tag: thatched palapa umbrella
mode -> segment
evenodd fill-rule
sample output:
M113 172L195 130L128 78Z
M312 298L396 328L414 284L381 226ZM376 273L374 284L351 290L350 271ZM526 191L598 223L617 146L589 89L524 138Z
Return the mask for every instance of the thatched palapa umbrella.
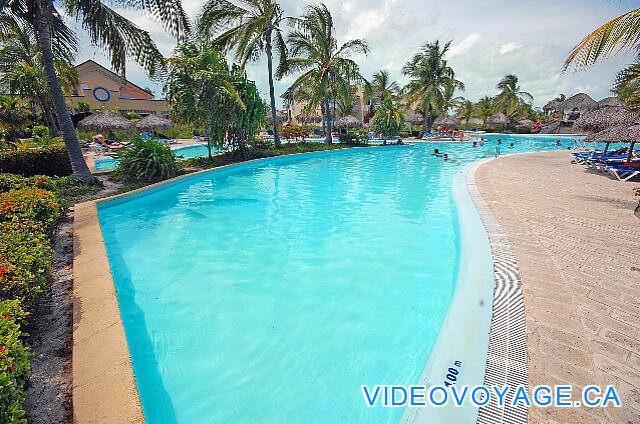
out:
M300 114L295 117L296 120L302 124L318 124L322 122L322 117L318 115L312 114Z
M169 120L153 114L147 116L139 121L135 125L137 130L139 131L158 130L163 129L165 130L173 127L173 123Z
M458 127L460 124L460 120L454 117L449 116L445 116L437 119L434 121L434 125L439 126L446 126L452 128Z
M350 115L348 115L338 119L335 123L336 127L341 128L352 128L359 127L360 125L360 121L356 118Z
M562 102L555 100L553 100L549 102L543 107L543 111L546 113L554 113L560 111L561 109Z
M606 142L608 147L611 142L630 142L631 144L626 162L626 163L630 163L635 144L640 142L640 127L639 123L634 125L619 125L591 135L585 138L585 142Z
M120 131L134 128L134 123L123 117L122 115L108 111L104 111L95 113L88 117L81 120L77 126L81 130L102 132L108 130L115 131Z
M565 113L577 112L581 114L590 111L594 110L598 108L598 103L585 93L579 93L575 95L570 97L561 103L560 107L562 112Z
M626 106L618 97L612 96L613 97L608 97L601 100L597 102L599 108L602 108L607 106L611 106L626 107Z
M602 131L608 128L620 125L630 125L639 121L640 120L640 116L624 107L616 106L606 106L599 109L584 113L581 117L577 119L573 125L573 129L597 132Z

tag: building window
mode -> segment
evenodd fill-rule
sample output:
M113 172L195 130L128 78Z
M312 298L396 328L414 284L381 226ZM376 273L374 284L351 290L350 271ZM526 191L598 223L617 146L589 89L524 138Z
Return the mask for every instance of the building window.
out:
M101 102L107 102L110 100L110 96L111 96L108 90L102 87L96 87L93 91L93 95L95 99Z

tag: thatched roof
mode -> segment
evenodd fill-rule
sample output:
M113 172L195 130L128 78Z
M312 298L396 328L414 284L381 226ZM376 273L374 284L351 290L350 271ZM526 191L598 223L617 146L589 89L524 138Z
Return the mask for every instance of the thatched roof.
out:
M466 126L467 125L474 125L479 126L484 124L484 121L481 119L476 117L472 117L465 121Z
M501 112L494 115L487 119L487 124L490 125L508 125L510 121L509 117L505 114Z
M446 116L439 118L434 121L434 125L439 126L455 127L460 125L460 120L454 117L450 116Z
M318 115L312 114L300 114L295 117L295 118L298 122L303 123L321 123L322 121L322 117Z
M414 112L410 112L412 113L407 113L405 116L405 121L408 122L415 123L419 123L423 121L423 117L421 114Z
M349 115L337 119L335 123L336 127L349 128L357 127L361 125L359 120L353 116Z
M637 125L619 125L591 135L586 137L584 141L591 142L640 142L640 125L636 124Z
M568 98L560 104L563 111L568 112L573 111L575 108L579 111L589 111L597 109L598 105L596 101L591 98L591 97L584 93L579 93L575 95Z
M562 102L560 102L556 100L553 100L549 102L544 106L543 105L543 109L545 112L550 111L548 112L553 112L561 110L561 108Z
M540 130L540 134L552 134L556 132L559 128L561 123L557 122L552 122L546 124L542 126Z
M134 127L134 123L123 117L122 115L108 111L94 113L78 122L77 128L81 130L92 131L96 131L100 132L110 130L122 130L131 129Z
M535 122L529 119L521 119L523 120L519 120L516 124L516 127L525 128L534 128L535 126Z
M630 125L637 122L640 120L640 116L637 114L623 107L617 106L606 106L599 109L584 113L580 118L575 121L573 128L579 130L595 132L598 132L617 125Z
M153 114L151 114L142 119L135 124L137 130L142 131L151 130L168 129L174 127L173 123L169 120Z
M613 97L608 97L601 100L597 102L599 108L610 106L626 107L626 106L618 97L612 96Z

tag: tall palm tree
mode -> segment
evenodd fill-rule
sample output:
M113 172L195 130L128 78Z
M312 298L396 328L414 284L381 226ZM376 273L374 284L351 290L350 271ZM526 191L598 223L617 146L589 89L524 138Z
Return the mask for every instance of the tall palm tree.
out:
M458 117L462 120L464 120L467 125L469 121L474 115L474 103L470 100L464 100L457 109L456 113Z
M605 23L583 39L571 52L564 65L564 71L572 65L574 65L578 68L589 66L601 59L609 56L614 53L625 49L630 50L640 48L640 8L630 11Z
M404 75L408 76L410 80L404 90L407 94L409 104L416 109L422 110L424 118L423 123L423 133L430 131L432 125L442 107L444 96L444 91L447 85L461 83L455 79L455 73L444 58L450 47L451 41L447 42L441 47L439 41L432 43L425 44L402 69Z
M462 105L465 100L462 96L455 96L456 89L464 90L464 84L460 82L456 81L450 81L449 83L445 84L443 92L442 101L440 108L440 113L443 115L447 115L453 110L458 108Z
M398 134L404 125L404 117L397 102L393 99L391 95L387 95L383 99L379 107L373 116L370 121L377 132L383 135L385 145L387 139Z
M325 144L332 144L332 136L333 118L330 106L330 96L334 90L345 92L351 90L351 85L355 82L363 80L357 64L351 57L358 54L367 54L369 50L367 43L359 39L351 40L341 45L338 44L334 23L330 12L324 4L308 6L302 17L289 19L292 29L287 39L289 57L281 63L277 73L278 78L296 72L302 72L285 93L286 98L298 98L298 93L303 93L308 100L310 105L322 105L323 114L326 127Z
M376 97L380 99L380 101L384 99L388 96L395 97L398 93L399 87L396 81L392 81L388 70L381 70L374 74L370 85L371 87L371 94Z
M497 105L503 113L506 113L517 108L521 102L529 102L533 101L533 96L529 93L521 90L520 86L518 84L518 77L513 74L509 74L502 78L502 79L497 85L499 92L496 97Z
M286 47L280 26L284 18L282 9L278 3L272 0L244 0L241 5L237 5L227 0L208 0L205 4L198 22L199 30L206 35L217 35L217 41L226 48L235 51L235 58L243 68L249 61L257 60L265 52L267 60L270 96L270 105L273 123L274 140L277 147L281 147L276 115L277 114L273 76L273 42L282 61L286 55ZM218 35L219 30L224 31Z
M68 152L74 174L84 182L90 182L94 180L84 160L71 118L65 102L64 94L56 72L54 51L60 43L60 35L74 34L66 25L56 7L62 7L66 15L75 17L89 34L91 40L95 45L105 48L111 57L111 64L115 71L124 76L126 58L129 54L152 75L156 75L163 65L162 56L147 32L141 29L111 8L102 0L69 0L54 3L54 0L1 0L3 15L31 27L36 35L42 58L42 63L53 106ZM132 7L147 11L161 21L173 34L180 35L189 31L189 22L179 0L169 2L162 0L133 1L129 0L112 0L108 3L115 6ZM6 27L0 23L0 33L4 33Z
M496 109L495 101L492 97L486 96L479 100L476 104L474 108L474 114L477 118L482 119L483 123L484 123L495 113Z

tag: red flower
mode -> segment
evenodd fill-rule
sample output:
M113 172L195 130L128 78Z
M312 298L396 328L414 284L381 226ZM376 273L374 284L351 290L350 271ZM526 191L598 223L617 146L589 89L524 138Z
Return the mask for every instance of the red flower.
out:
M9 315L4 315L4 318L6 319L10 319L13 317Z
M10 370L13 372L17 371L16 370L16 366L17 365L13 364L10 366Z
M0 277L4 276L6 273L6 268L2 266L0 266Z

